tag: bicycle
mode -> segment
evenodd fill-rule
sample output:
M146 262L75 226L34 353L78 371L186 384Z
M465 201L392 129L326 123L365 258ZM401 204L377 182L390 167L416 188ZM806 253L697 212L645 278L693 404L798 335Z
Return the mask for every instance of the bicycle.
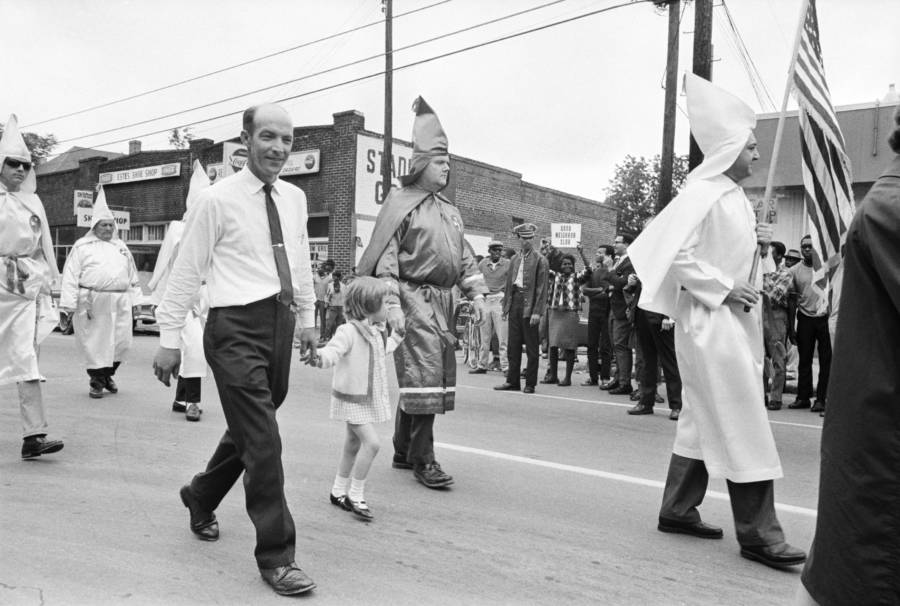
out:
M475 322L474 306L468 299L458 302L455 325L457 334L460 334L460 342L464 352L464 357L463 364L474 370L478 366L481 344L481 339L480 326Z

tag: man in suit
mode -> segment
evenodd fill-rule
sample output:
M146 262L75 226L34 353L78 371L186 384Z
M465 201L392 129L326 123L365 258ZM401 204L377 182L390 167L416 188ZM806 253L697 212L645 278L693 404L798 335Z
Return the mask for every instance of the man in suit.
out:
M628 284L628 276L634 273L634 268L628 256L628 246L633 240L632 236L625 234L619 234L615 239L614 247L617 258L609 277L610 287L610 308L613 348L617 365L617 375L610 382L603 384L600 388L608 390L611 395L630 395L632 391L631 376L633 359L631 341L633 329L633 323L627 314L628 304L625 297L625 289Z
M533 393L537 382L539 354L539 324L547 304L549 267L546 258L534 249L533 242L537 227L529 222L515 226L513 231L521 242L521 252L512 258L508 274L503 304L503 320L508 319L508 370L506 382L493 389L503 391L516 391L520 389L522 346L524 342L526 348L527 362L523 393Z
M602 245L597 248L590 278L580 291L589 299L587 354L589 377L582 386L597 386L599 381L605 384L610 380L611 357L612 352L609 325L610 306L609 292L613 247L609 245Z

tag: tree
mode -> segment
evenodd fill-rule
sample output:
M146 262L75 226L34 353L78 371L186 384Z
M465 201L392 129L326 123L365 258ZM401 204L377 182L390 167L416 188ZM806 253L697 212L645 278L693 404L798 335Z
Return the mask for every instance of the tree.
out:
M194 136L191 132L191 127L185 127L181 128L177 127L171 130L168 139L170 144L176 149L184 149L188 148L191 141L193 140Z
M659 192L660 156L657 155L650 159L627 155L622 163L616 165L614 176L610 181L605 202L618 208L620 212L616 231L636 235L641 232L646 219L654 215ZM673 195L676 195L682 186L687 175L687 156L676 156L674 160L673 173Z
M41 164L47 157L51 155L53 149L57 144L57 140L54 134L40 135L35 133L25 132L22 135L27 147L30 151L35 164ZM4 130L4 125L0 122L0 137Z

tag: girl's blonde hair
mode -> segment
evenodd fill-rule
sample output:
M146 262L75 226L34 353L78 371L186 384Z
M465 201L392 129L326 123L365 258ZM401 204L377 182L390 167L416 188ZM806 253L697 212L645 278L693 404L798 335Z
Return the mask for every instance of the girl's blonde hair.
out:
M370 314L377 312L381 307L384 297L390 292L387 283L380 279L370 276L360 276L355 278L345 287L344 302L344 312L349 318L362 321Z

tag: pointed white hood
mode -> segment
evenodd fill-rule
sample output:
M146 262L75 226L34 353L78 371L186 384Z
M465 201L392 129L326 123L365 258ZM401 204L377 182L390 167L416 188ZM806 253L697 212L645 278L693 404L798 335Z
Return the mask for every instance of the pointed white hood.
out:
M115 226L115 218L112 212L109 208L106 200L104 188L100 185L97 198L93 206L93 211L91 227L91 231L93 231L97 224L103 220L112 220L114 223L114 238L117 237L117 229Z
M0 138L0 166L4 162L6 158L10 158L28 162L33 162L31 154L18 127L18 120L16 114L11 114L7 122L4 127L2 138ZM20 188L23 193L34 193L36 190L36 178L33 163L31 168L28 172L25 179Z

